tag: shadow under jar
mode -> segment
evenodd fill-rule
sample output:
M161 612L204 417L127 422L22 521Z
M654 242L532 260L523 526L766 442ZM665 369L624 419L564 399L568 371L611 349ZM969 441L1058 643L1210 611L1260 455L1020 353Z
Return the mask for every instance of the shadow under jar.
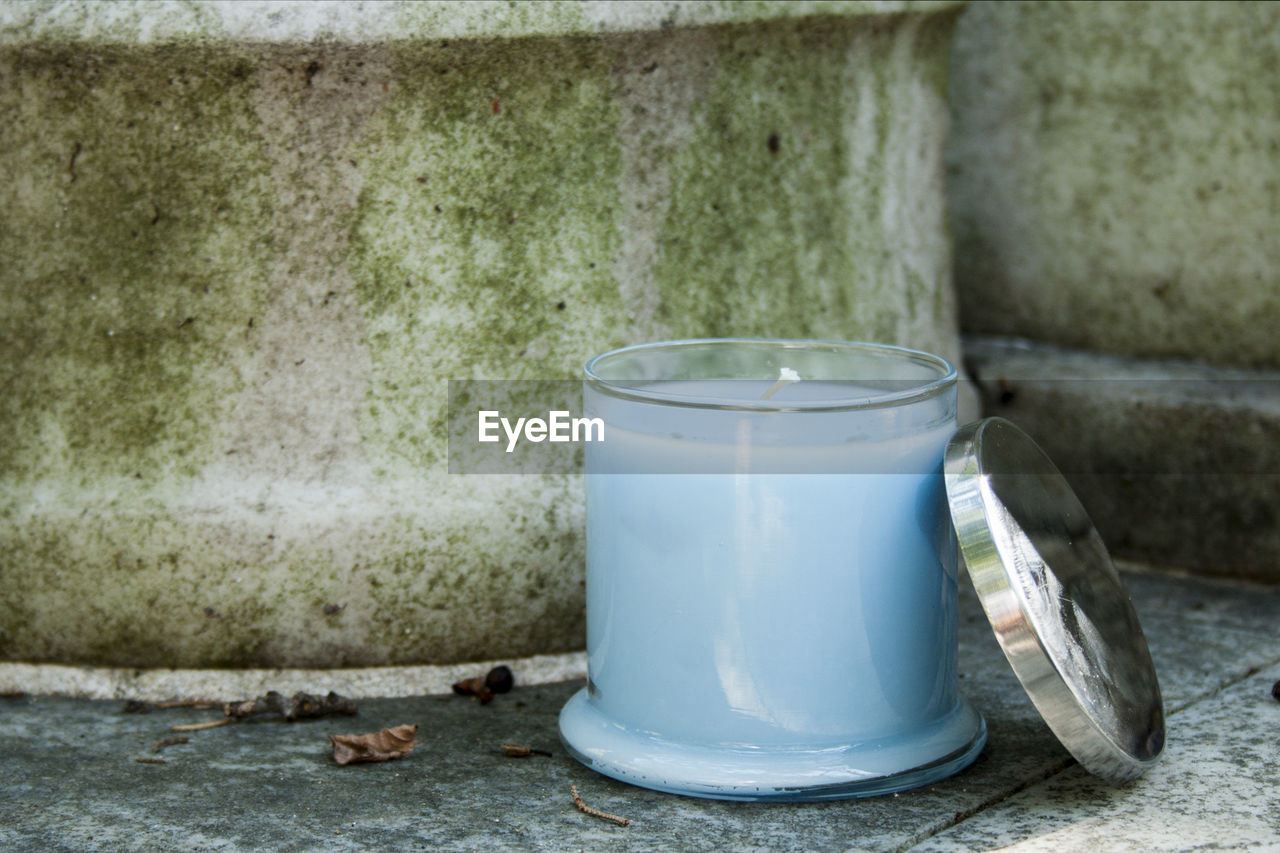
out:
M560 717L561 736L573 756L606 775L650 788L695 796L745 800L810 800L874 795L919 786L953 774L974 760L985 742L985 723L957 689L957 560L942 474L944 450L956 427L956 370L940 357L890 346L854 343L723 339L646 344L605 353L587 364L583 408L604 422L604 441L586 444L588 685L568 702Z

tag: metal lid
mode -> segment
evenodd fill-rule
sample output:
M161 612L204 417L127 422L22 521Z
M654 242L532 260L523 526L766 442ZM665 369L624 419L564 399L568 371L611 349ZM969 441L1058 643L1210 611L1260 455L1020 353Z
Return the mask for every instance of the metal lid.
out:
M1151 657L1136 615L1101 538L1065 479L1033 439L1005 419L991 418L960 428L948 445L945 463L946 488L961 550L972 581L1001 646L1020 682L1053 732L1086 770L1114 784L1141 775L1157 758L1164 745L1164 708Z

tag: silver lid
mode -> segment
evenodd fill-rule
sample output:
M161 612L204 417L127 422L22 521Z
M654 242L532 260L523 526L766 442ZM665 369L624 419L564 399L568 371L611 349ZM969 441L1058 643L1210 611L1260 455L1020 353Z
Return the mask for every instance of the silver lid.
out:
M1164 745L1164 714L1159 684L1138 619L1100 536L1063 476L1031 438L1005 419L991 418L963 427L952 438L946 451L945 478L951 512L969 574L1000 644L1020 682L1055 735L1086 770L1114 784L1139 776L1156 760Z

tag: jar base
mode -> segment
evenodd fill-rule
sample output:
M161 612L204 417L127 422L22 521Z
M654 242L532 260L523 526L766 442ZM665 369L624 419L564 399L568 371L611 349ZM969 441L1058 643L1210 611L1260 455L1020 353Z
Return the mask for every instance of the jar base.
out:
M694 797L746 801L811 801L875 796L922 786L956 774L975 760L986 742L986 725L981 715L962 697L952 713L920 729L889 738L823 748L706 745L676 742L622 726L600 712L584 689L573 696L561 711L559 722L561 740L573 758L604 775L642 787Z

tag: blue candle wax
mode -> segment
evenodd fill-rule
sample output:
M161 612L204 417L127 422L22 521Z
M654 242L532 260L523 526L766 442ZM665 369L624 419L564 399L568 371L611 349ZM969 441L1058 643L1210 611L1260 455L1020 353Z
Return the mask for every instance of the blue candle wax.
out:
M588 686L568 703L561 716L561 735L574 756L607 775L661 790L729 799L814 799L875 794L925 783L954 772L977 756L986 733L980 717L956 692L956 551L942 493L941 460L954 427L954 382L922 399L891 402L937 377L908 378L887 389L852 380L806 380L820 365L805 363L798 382L714 377L588 383L583 396L587 413L605 420L605 441L587 446Z

